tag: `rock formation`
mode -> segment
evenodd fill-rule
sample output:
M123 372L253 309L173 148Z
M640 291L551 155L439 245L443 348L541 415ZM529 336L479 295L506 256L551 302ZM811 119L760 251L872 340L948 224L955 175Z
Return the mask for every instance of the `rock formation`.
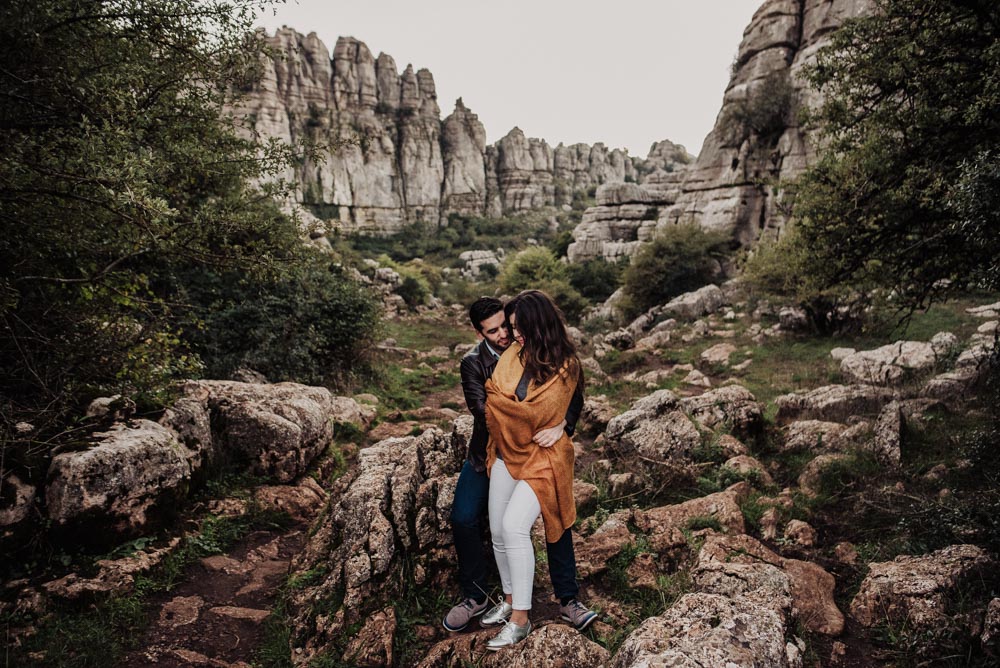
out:
M708 229L724 230L743 246L749 246L764 234L776 235L787 221L776 187L779 181L800 175L814 157L816 148L805 129L798 124L799 111L818 101L803 79L801 72L844 20L870 11L872 0L766 0L754 15L742 38L720 111L696 161L681 171L644 173L656 161L677 156L667 145L656 144L638 173L646 194L633 193L633 198L620 204L647 204L647 213L637 220L630 209L619 217L602 205L588 211L574 233L575 242L567 252L572 262L598 257L613 259L636 252L639 243L667 226L682 223L696 223Z
M636 179L637 163L644 173L659 174L687 155L683 148L666 141L654 144L649 161L631 159L623 149L609 149L601 143L551 147L542 139L528 138L516 127L494 145L487 146L485 128L459 97L451 114L441 121L433 74L407 66L400 75L393 58L384 53L375 58L364 43L348 36L339 38L332 54L314 32L306 36L284 27L265 39L276 55L265 60L263 77L240 101L235 111L246 118L255 134L289 143L337 147L334 151L309 156L283 176L300 184L295 197L303 217L351 232L381 235L392 234L413 223L442 224L450 214L493 217L566 204L599 184Z

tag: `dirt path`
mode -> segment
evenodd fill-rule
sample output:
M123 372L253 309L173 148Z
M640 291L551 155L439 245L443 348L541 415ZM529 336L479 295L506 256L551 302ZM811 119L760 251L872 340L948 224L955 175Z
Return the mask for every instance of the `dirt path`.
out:
M147 608L150 623L136 649L132 650L121 664L124 668L209 666L223 668L247 666L264 639L264 623L276 601L279 589L287 577L292 559L305 543L304 526L285 532L258 531L251 534L227 554L208 557L189 567L182 577L182 583L172 591L159 594L150 599Z

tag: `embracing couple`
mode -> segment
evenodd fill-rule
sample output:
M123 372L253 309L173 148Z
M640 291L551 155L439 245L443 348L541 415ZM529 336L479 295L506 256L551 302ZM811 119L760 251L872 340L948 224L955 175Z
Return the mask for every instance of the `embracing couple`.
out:
M583 405L583 380L581 366L560 310L544 292L528 289L504 305L500 300L484 296L471 305L469 315L480 341L461 361L462 384L466 402L475 420L466 460L457 483L451 517L463 600L448 613L443 622L448 631L462 631L478 616L482 627L503 626L498 635L487 642L488 649L495 651L523 640L532 629L528 614L531 609L535 559L529 531L539 515L543 517L550 575L562 618L582 631L598 616L577 599L576 565L570 528L576 519L573 485L575 455L571 436ZM491 608L488 593L489 561L482 548L480 521L487 508L491 536L504 599Z

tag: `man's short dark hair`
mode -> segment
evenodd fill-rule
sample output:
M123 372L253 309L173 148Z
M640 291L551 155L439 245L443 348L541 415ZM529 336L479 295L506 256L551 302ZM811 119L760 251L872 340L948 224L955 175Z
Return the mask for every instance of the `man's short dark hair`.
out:
M470 306L469 313L469 317L473 325L477 331L481 331L482 327L481 323L504 309L503 303L498 298L485 296L479 298Z

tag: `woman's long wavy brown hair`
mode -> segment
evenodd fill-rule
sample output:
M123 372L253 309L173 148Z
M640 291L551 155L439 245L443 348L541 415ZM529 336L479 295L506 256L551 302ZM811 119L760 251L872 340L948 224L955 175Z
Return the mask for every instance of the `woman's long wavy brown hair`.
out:
M519 354L527 374L537 384L543 383L560 371L579 382L581 367L575 346L569 337L563 313L547 294L538 290L525 290L520 293L505 306L505 315L509 319L512 314L516 316L517 329L524 339L524 344Z

